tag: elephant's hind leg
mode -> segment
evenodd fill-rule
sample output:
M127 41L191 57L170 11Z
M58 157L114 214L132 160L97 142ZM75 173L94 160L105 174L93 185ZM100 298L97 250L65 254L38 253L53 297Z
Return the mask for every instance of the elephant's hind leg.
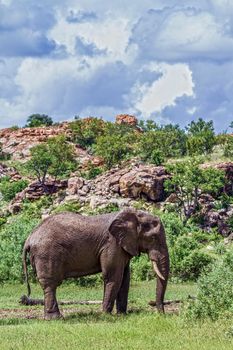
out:
M57 301L56 296L56 292L57 284L56 284L42 280L39 281L44 291L44 319L47 320L51 320L56 319L63 318L62 314L60 312Z
M63 317L59 309L56 297L56 291L57 287L61 284L61 282L50 277L40 276L41 275L37 276L44 293L44 318L45 320L49 320L58 319Z
M121 286L119 291L117 295L116 303L117 313L126 313L127 309L128 299L128 295L130 280L130 271L129 262L125 268Z

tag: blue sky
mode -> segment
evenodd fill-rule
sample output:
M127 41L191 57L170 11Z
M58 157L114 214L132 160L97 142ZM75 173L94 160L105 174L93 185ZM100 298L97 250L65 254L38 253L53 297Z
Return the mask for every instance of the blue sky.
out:
M42 0L44 2L20 0L0 0L0 128L16 125L23 126L31 113L46 113L56 121L72 120L75 115L83 117L88 115L102 117L107 120L114 120L115 115L122 113L134 114L141 119L153 119L161 123L178 123L184 126L194 119L201 117L207 120L213 119L217 131L225 130L233 119L233 0L143 0L126 1L120 0L61 0Z

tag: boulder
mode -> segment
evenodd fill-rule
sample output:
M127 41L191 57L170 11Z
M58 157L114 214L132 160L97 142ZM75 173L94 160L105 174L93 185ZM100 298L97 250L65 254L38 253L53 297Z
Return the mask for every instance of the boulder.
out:
M11 155L13 160L21 160L25 159L27 160L30 155L30 149L34 146L40 143L45 141L49 138L59 135L63 134L68 135L70 134L69 123L65 122L58 125L50 126L45 126L33 128L25 128L13 129L9 128L0 130L0 142L2 145L2 149L4 153Z
M132 126L136 126L138 122L137 118L134 116L126 114L121 114L116 116L116 123L119 124L126 124Z
M67 194L69 195L73 195L77 194L78 190L79 190L83 187L84 183L84 179L80 177L72 177L68 179Z
M119 181L120 192L121 196L125 197L134 198L140 198L144 197L145 199L157 202L161 201L165 199L164 182L169 176L165 171L164 167L159 167L146 165L142 165L137 168L133 169L122 176Z

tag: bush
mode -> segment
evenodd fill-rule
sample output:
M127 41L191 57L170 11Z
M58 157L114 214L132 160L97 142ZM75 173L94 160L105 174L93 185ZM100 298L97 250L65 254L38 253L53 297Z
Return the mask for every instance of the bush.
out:
M6 223L7 221L8 220L4 217L0 217L0 227Z
M187 233L188 233L188 227L184 225L181 219L174 213L162 213L161 216L162 221L164 225L166 234L167 241L169 246L173 246L175 243L177 238Z
M81 176L89 180L92 179L93 179L99 175L103 173L103 169L94 165L93 163L89 162L88 163L85 171L81 171Z
M0 184L0 192L2 193L4 201L9 201L13 199L16 195L16 194L20 192L28 186L28 181L26 180L21 179L21 180L11 182L9 177L5 177L1 179Z
M231 136L230 136L226 139L226 143L224 145L224 156L231 158L233 158L233 137Z
M70 128L72 132L72 137L73 141L82 147L85 148L91 147L92 145L96 143L97 138L102 135L103 135L104 131L105 123L102 119L95 118L93 117L82 119L78 117L76 117L74 122L70 123Z
M44 185L48 174L52 175L56 181L57 177L68 176L76 168L77 164L75 159L75 155L73 146L66 142L66 138L63 134L58 136L50 139L45 143L42 143L35 146L30 150L31 154L31 159L27 162L27 166L28 170L32 172L37 178L40 184Z
M22 251L24 243L26 239L36 225L38 224L39 220L25 214L22 214L12 218L10 222L2 226L0 233L0 257L1 255L0 264L0 282L11 281L23 281L22 264Z
M212 120L208 122L205 121L201 118L199 118L198 121L192 121L186 128L186 129L188 133L187 146L187 150L189 155L198 155L209 154L212 152L213 148L216 143L216 138L215 138L213 122Z
M177 126L167 125L156 130L150 130L141 135L138 145L138 152L142 160L158 165L162 164L166 158L179 156L184 155L186 151L185 147L186 139L185 133Z
M208 193L214 195L218 195L220 191L224 186L224 180L225 180L223 171L218 169L210 168L204 169L200 167L201 159L195 158L188 160L184 161L180 161L174 164L167 164L167 171L172 175L171 178L165 180L165 188L168 193L176 193L177 198L177 202L175 204L177 210L183 218L184 223L193 214L197 211L199 205L199 198L202 193Z
M233 250L232 250L226 254L222 261L219 262L212 265L210 270L202 274L198 281L198 290L197 299L189 304L185 312L185 316L190 319L198 319L209 318L215 320L225 313L229 313L233 316Z
M121 163L123 160L131 158L134 154L135 148L135 144L137 141L138 135L133 127L123 124L115 124L108 122L105 126L104 134L98 137L94 146L93 145L93 150L95 154L103 158L107 169L110 169L113 165Z
M160 216L164 225L170 256L170 268L171 276L184 281L189 280L196 280L204 268L212 262L212 258L206 253L200 251L203 242L214 240L216 235L213 236L204 232L196 225L188 221L185 226L181 219L174 213L162 213Z
M148 256L144 254L140 256L138 256L133 258L130 266L131 266L132 279L135 281L140 281L149 280L153 279L155 275L153 271L151 262L148 257Z
M52 213L69 212L79 212L81 208L81 206L79 202L75 202L75 201L73 202L68 202L60 205L53 210Z
M54 123L53 122L52 118L47 115L43 114L31 114L27 119L27 125L26 123L25 127L35 127L46 126L50 126Z

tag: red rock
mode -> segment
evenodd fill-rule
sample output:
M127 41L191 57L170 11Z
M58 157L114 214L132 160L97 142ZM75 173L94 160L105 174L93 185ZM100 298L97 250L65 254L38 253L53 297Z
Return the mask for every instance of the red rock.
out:
M134 116L126 114L121 114L116 116L116 123L119 124L127 124L132 126L136 126L138 122L137 118Z

